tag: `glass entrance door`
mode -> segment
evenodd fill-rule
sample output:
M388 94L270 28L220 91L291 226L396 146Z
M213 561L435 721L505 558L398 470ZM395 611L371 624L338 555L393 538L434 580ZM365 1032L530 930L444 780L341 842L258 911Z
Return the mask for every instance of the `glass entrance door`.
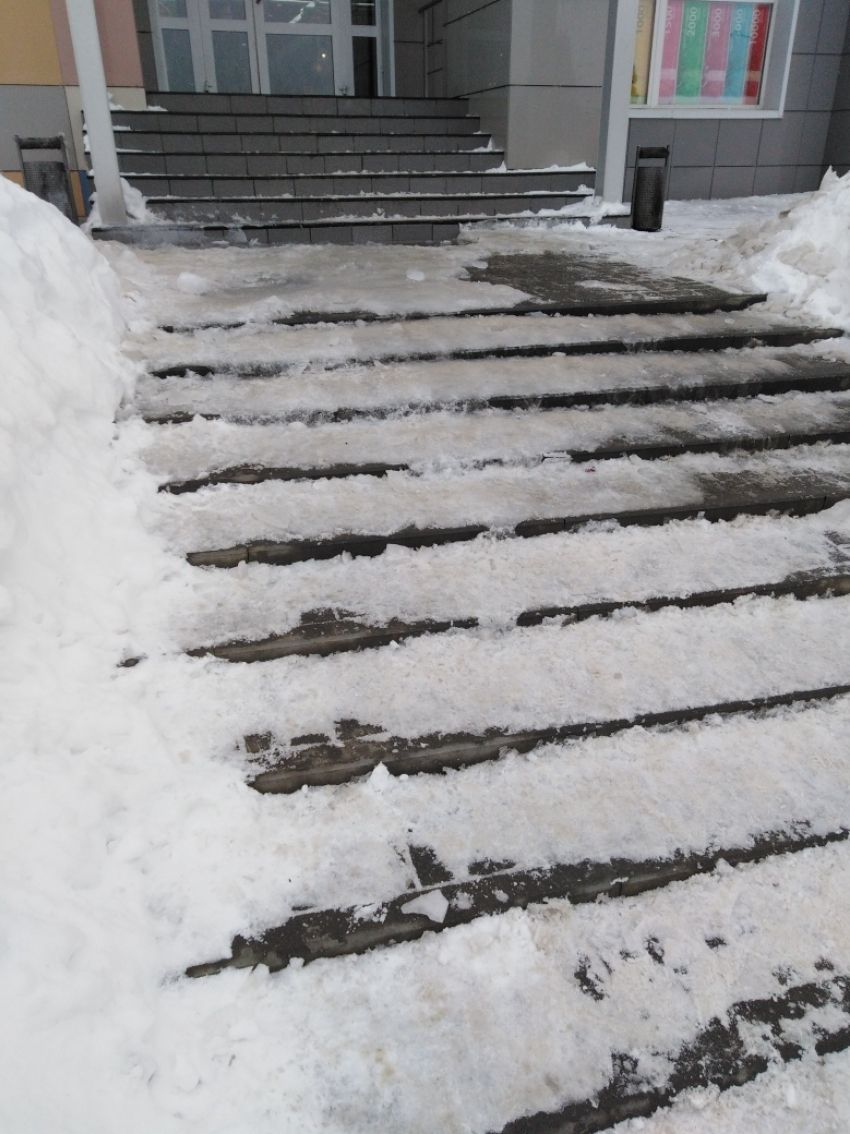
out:
M393 93L391 6L388 0L150 0L160 88L164 90L200 90L231 93L263 93L287 95L350 95L367 98Z

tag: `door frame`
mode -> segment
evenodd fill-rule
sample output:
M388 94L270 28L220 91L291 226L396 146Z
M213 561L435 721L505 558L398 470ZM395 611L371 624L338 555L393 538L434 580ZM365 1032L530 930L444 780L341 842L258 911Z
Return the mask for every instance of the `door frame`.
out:
M161 15L157 0L148 0L154 53L159 91L170 91L162 32L166 29L188 30L196 91L213 93L217 91L212 41L212 30L246 30L248 35L252 93L270 94L269 72L264 38L266 34L290 34L331 35L333 41L335 94L339 97L352 96L354 88L354 72L352 42L353 37L370 37L376 39L377 80L379 97L391 97L395 92L394 16L392 0L376 0L376 25L354 25L351 21L349 0L332 0L332 21L330 25L285 25L287 30L267 31L262 9L256 0L245 0L246 16L244 21L205 20L202 7L207 0L186 0L186 18Z

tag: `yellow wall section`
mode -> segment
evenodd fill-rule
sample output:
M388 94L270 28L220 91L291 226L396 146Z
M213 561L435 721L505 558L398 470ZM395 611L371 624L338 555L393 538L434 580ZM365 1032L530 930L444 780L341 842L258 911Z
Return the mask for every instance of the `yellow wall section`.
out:
M17 171L3 171L1 175L12 181L22 187L23 187L23 174Z
M33 85L62 85L62 78L52 19L50 0L0 0L0 84Z

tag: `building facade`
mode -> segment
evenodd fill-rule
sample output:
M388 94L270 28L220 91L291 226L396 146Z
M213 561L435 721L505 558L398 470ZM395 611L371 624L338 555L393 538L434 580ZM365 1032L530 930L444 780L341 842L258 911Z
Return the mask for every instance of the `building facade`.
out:
M600 171L597 186L609 199L629 198L637 146L671 146L670 195L679 198L711 198L815 189L828 165L844 174L850 165L850 0L270 0L95 0L107 80L114 103L133 111L155 102L157 92L180 91L358 96L463 97L504 152L509 169L543 169L584 164ZM84 212L87 185L81 104L64 0L5 0L0 11L0 172L21 180L15 135L66 134L79 212Z

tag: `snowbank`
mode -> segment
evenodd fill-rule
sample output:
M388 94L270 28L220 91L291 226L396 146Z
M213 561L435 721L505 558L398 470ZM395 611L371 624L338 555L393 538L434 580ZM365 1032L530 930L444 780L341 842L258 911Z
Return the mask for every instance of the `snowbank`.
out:
M145 716L114 691L117 662L141 648L132 626L150 622L139 598L155 588L169 562L143 532L136 513L136 495L149 490L142 474L125 471L113 438L115 409L134 376L119 348L123 324L117 278L90 241L53 208L0 176L0 350L3 360L0 412L0 896L0 1129L25 1134L108 1130L107 1112L97 1113L96 1098L111 1107L109 1084L126 1049L115 1036L140 1018L142 998L131 986L150 983L144 904L130 872L109 850L122 846L127 798L140 747L155 748ZM134 974L120 973L122 952Z
M787 309L828 325L850 330L850 173L840 178L830 169L825 175L819 191L808 195L774 219L757 226L745 226L727 240L722 250L720 269L739 268L754 288L771 293L775 299L786 301Z
M0 679L20 682L28 668L57 646L119 649L114 639L106 646L101 634L108 626L116 632L122 620L115 599L134 568L132 554L127 554L128 503L116 491L116 456L111 452L114 413L132 378L119 349L123 325L119 287L115 275L91 243L55 210L5 179L0 179L0 347L4 361L2 413L0 417L0 639L3 663Z

